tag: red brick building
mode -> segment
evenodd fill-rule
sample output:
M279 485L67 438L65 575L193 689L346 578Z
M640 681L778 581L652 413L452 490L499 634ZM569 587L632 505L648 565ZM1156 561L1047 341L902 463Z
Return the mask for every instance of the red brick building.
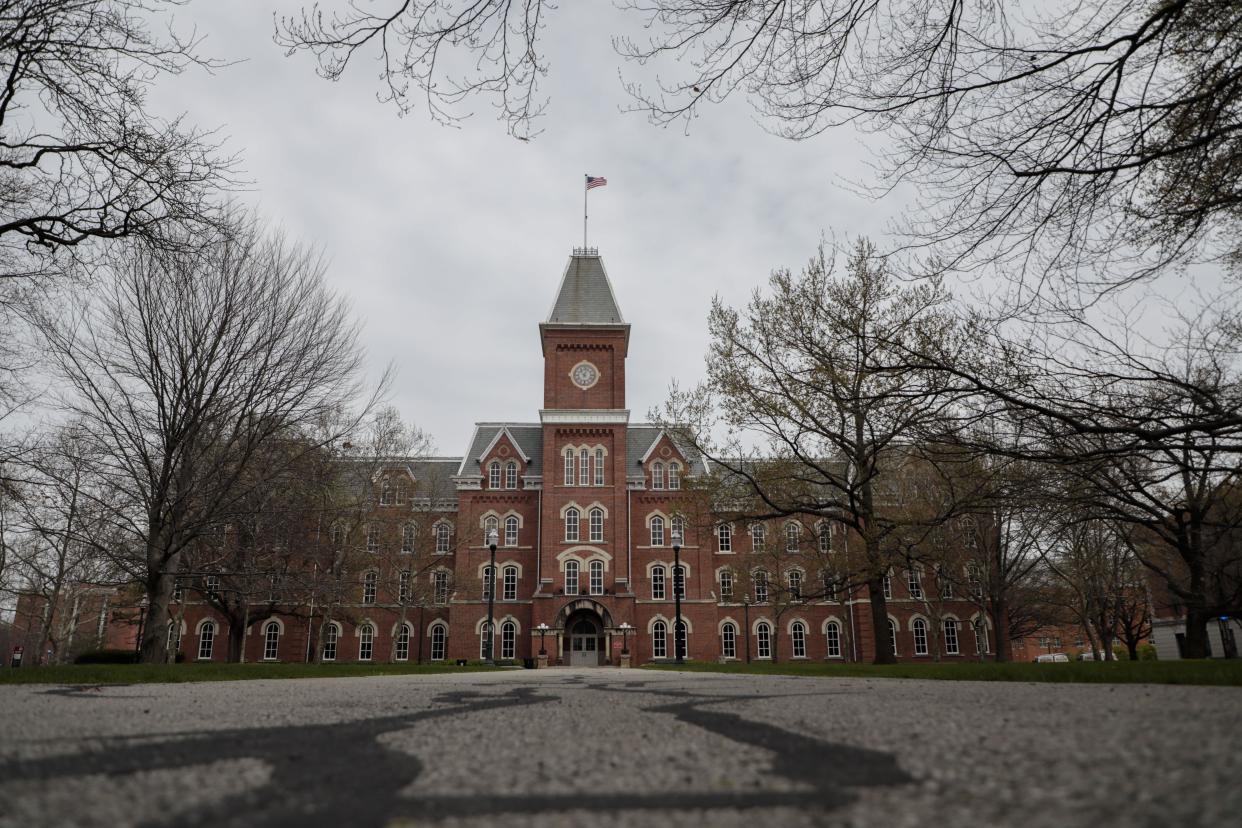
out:
M688 659L871 659L871 618L865 589L824 590L823 555L848 553L848 538L837 526L793 520L742 526L686 518L686 480L710 471L705 461L656 426L632 422L626 399L626 361L632 328L623 316L601 259L594 250L573 251L550 312L538 328L544 361L544 406L531 422L479 422L463 458L396 458L370 474L371 506L355 530L330 527L332 544L358 543L361 562L346 594L326 609L322 599L279 607L269 618L257 611L245 637L245 660L476 660L484 655L488 610L489 532L496 532L495 654L498 659L534 659L543 641L551 663L578 665L618 664L626 644L635 664L675 657L675 560L679 553L685 584L681 608ZM976 607L920 572L895 572L891 578L890 629L900 659L975 658L991 650L989 628ZM190 580L176 604L169 639L191 660L222 660L227 621L200 597L220 585L204 575ZM769 568L754 562L767 549L779 551Z

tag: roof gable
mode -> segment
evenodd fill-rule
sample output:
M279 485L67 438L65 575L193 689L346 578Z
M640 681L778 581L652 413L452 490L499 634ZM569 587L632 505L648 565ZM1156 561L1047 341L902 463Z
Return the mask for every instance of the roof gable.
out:
M554 303L545 324L584 326L619 326L627 324L622 316L610 282L598 253L575 251L568 263Z

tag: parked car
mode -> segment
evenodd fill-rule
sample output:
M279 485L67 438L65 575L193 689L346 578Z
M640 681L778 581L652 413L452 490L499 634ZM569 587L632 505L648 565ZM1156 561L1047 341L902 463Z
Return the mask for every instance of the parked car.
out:
M1063 653L1049 653L1045 654L1041 654L1035 659L1036 663L1068 663L1069 659L1067 655Z

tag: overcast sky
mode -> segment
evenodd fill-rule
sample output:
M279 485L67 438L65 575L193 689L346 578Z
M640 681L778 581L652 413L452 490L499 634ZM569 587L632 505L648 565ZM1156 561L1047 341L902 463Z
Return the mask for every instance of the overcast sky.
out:
M219 128L253 186L241 196L292 235L320 246L331 261L329 278L363 320L365 344L374 373L390 362L398 369L391 402L434 437L439 453L460 455L476 420L536 420L543 399L538 325L547 315L571 248L582 243L583 174L607 176L609 184L591 192L590 245L598 246L631 330L627 399L635 422L665 398L670 379L693 382L702 375L708 305L714 294L740 305L775 267L799 267L810 257L822 233L881 237L896 203L870 201L848 191L846 182L863 174L868 154L857 135L840 132L800 144L766 134L743 98L704 112L689 132L653 127L640 115L619 112L628 101L617 73L627 70L612 48L611 35L635 23L606 0L563 4L549 20L544 39L552 70L545 86L551 101L544 134L526 144L509 137L484 100L473 101L476 115L457 129L433 124L422 111L401 119L392 105L377 102L377 67L361 62L338 84L319 79L309 55L286 58L272 40L274 12L296 12L299 0L193 0L175 19L204 35L203 54L239 63L212 74L196 71L159 83L151 102L163 114L183 113L201 128Z

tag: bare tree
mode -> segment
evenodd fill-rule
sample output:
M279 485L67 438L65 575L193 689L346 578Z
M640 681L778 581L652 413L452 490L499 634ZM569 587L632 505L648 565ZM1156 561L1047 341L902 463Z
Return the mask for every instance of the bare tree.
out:
M346 306L323 286L323 264L309 251L265 234L252 218L239 215L197 246L173 250L137 246L120 252L102 295L74 315L40 319L50 357L68 386L63 404L78 417L99 461L95 471L114 495L107 501L115 528L129 536L142 553L124 562L145 585L150 606L141 649L145 662L164 662L169 603L185 550L223 522L246 496L281 470L255 465L273 458L266 446L302 438L309 449L339 439L339 434L313 431L358 397L362 359Z
M165 227L208 218L214 212L207 199L213 189L229 184L231 159L221 157L210 136L185 125L181 119L165 122L146 110L145 97L154 80L197 66L209 68L215 64L197 55L195 35L178 36L165 18L177 0L0 0L0 72L6 80L0 90L0 279L49 273L48 258L93 240L162 235Z
M956 336L952 319L942 311L947 298L936 282L902 286L867 242L860 241L850 253L844 275L837 275L822 249L799 276L780 270L770 278L770 297L756 292L744 315L716 300L708 322L712 340L706 383L689 393L674 390L661 419L723 471L722 485L734 487L716 499L734 503L751 519L791 516L836 520L856 534L861 583L867 584L874 631L889 629L883 582L895 559L897 533L902 525L895 510L885 510L895 492L889 473L944 433L954 403L940 373L913 368L893 343L936 338L947 349ZM880 638L875 649L877 663L892 662L892 651ZM763 444L748 451L742 440ZM719 427L727 430L723 439L714 436Z

